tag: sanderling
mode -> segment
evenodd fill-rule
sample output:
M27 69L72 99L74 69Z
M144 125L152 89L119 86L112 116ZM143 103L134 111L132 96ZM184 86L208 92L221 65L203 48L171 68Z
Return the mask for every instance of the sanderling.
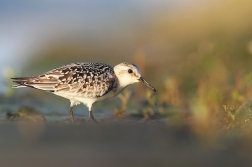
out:
M12 86L15 88L25 87L29 87L38 89L50 92L62 97L66 98L70 100L70 107L68 112L72 121L74 121L73 112L72 110L74 105L80 104L81 102L88 107L89 111L89 117L94 121L96 121L92 113L92 107L93 103L111 98L119 94L126 87L131 84L135 83L140 82L150 88L156 93L156 89L143 79L140 73L140 69L135 65L130 63L124 62L119 64L114 67L110 65L102 63L93 63L85 62L83 63L74 63L57 68L40 75L36 76L29 77L11 78L17 85Z

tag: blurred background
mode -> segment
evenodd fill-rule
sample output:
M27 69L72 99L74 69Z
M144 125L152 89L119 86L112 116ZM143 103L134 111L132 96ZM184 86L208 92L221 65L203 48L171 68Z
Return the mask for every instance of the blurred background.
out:
M35 1L26 0L22 1L1 1L0 10L0 48L1 92L3 99L1 110L16 110L23 106L31 106L45 113L64 113L68 106L68 101L40 91L30 89L12 90L10 77L37 75L62 65L74 62L103 62L113 65L126 61L137 64L140 68L143 76L158 89L158 94L153 94L140 84L132 86L116 99L106 105L97 103L97 109L103 117L116 115L123 118L126 111L147 118L153 117L164 120L168 123L178 123L185 122L193 126L198 125L208 128L216 125L226 128L233 124L236 117L236 112L244 102L250 98L252 90L251 79L252 40L251 1L247 0L224 0L220 1L210 0L199 1L195 0L160 0L152 1L134 0L118 1L110 0L102 1L80 0L75 1L63 0L47 1L43 0ZM77 113L85 115L82 108L77 108ZM55 104L50 103L55 98Z
M54 99L55 97L41 91L27 90L14 90L10 88L11 84L10 77L37 75L62 65L74 62L103 62L113 65L126 61L137 64L140 68L143 76L158 89L158 93L154 95L141 85L132 86L120 97L121 101L117 99L113 104L118 104L115 113L120 112L119 110L132 110L125 107L134 105L132 112L137 113L158 114L165 118L188 118L187 121L202 124L207 127L211 126L216 117L219 117L218 121L228 125L234 118L234 111L238 109L244 101L250 97L252 89L251 84L252 33L251 8L252 2L245 0L225 0L221 1L209 0L200 1L194 0L166 0L148 1L138 0L116 1L112 0L100 1L83 0L71 1L67 0L55 1L47 1L43 0L35 1L26 0L22 1L1 1L0 10L0 48L1 92L4 97L17 97L23 93L34 93ZM51 113L59 107L48 104L46 105L41 104L40 110L45 113ZM39 107L34 101L23 104L24 100L15 106L17 108L24 105ZM68 106L67 101L57 98L62 109ZM133 101L142 101L141 105L136 105ZM114 110L111 105L107 110ZM123 102L125 106L120 107ZM101 104L101 108L105 107Z

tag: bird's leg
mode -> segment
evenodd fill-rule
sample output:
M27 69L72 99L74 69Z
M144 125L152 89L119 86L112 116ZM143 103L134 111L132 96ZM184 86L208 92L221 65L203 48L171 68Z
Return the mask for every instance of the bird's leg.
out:
M92 110L90 110L89 113L89 118L90 118L95 122L97 123L97 121L94 117L92 113Z
M68 111L70 117L72 121L73 122L74 122L73 111L72 112L73 107L71 106Z

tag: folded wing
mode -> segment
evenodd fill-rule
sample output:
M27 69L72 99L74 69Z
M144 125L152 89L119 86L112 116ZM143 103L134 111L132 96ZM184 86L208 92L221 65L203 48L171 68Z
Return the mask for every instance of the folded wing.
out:
M96 97L100 97L106 94L112 90L116 83L116 79L113 71L113 67L109 65L101 63L74 63L69 65L63 66L38 76L32 77L28 77L12 78L13 82L17 84L12 87L16 88L25 87L29 87L38 89L59 94L64 94L64 96L72 96L89 97L93 98Z

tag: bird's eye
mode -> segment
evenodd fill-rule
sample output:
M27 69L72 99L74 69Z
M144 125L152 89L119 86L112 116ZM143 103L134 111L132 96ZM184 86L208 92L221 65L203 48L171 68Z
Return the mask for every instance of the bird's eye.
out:
M129 68L128 73L132 73L134 72L130 69Z

